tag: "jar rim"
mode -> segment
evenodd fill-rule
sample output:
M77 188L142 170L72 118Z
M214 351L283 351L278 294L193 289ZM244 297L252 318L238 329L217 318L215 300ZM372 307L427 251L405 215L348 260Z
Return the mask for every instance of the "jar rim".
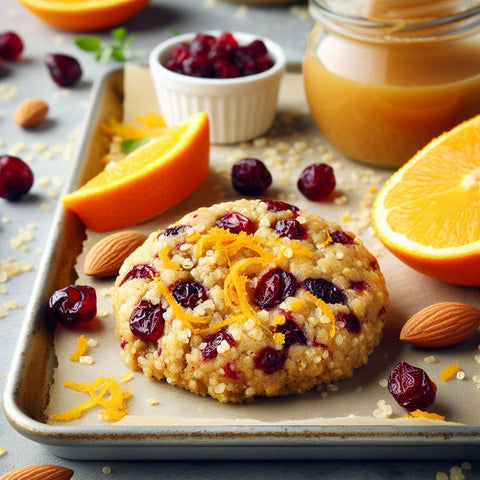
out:
M458 37L471 34L475 31L480 29L480 4L474 5L470 8L442 16L423 18L378 19L347 12L335 9L323 0L309 0L309 11L314 20L324 24L328 28L340 32L353 34L358 37L366 37L370 40L374 39L405 40L431 38L433 31L436 38L440 37L445 38Z

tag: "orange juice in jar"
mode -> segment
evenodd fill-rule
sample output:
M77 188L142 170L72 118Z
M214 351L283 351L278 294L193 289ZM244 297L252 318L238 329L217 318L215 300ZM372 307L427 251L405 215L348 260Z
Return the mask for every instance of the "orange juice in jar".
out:
M372 164L393 167L402 165L433 138L464 120L480 113L480 7L468 2L468 8L460 1L434 2L426 0L409 3L409 9L371 9L352 13L335 7L348 4L351 8L355 1L310 0L310 10L316 22L308 40L303 63L303 72L306 95L312 116L325 137L338 151L351 158ZM401 4L402 0L370 0L374 4ZM443 6L439 10L429 9L427 15L421 7L426 3ZM391 18L392 14L409 14L404 18Z

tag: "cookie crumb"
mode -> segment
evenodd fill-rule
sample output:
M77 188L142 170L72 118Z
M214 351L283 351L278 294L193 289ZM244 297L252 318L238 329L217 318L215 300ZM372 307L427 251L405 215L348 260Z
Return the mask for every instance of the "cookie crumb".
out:
M108 466L104 466L102 469L102 473L105 474L110 474L111 472L111 468Z
M437 362L437 360L435 356L431 355L424 358L424 362L427 364L433 364Z

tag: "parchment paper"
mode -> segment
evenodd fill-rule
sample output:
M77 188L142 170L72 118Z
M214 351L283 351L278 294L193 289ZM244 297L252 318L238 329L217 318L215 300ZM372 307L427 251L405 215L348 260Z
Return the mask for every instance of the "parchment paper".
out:
M164 382L148 379L138 372L133 372L133 380L121 384L123 389L133 392L128 404L129 413L118 425L203 425L220 424L251 425L270 423L301 425L424 424L432 421L402 419L405 410L398 406L386 388L386 381L393 366L402 360L425 369L438 386L437 400L428 410L445 416L447 421L471 425L480 425L480 392L472 377L480 372L478 360L480 337L479 332L463 343L453 347L430 350L417 348L401 343L397 338L404 322L420 309L440 301L460 301L480 306L479 289L448 285L419 274L403 264L381 246L369 226L370 207L376 191L393 172L366 166L344 158L333 150L322 137L309 115L300 74L288 73L282 83L278 113L274 125L265 137L243 145L211 147L211 170L206 181L189 197L163 214L134 228L146 232L165 227L192 209L239 197L230 184L230 170L232 162L247 155L262 159L271 171L274 181L268 192L268 198L288 201L309 209L357 233L376 256L386 279L391 301L383 339L366 365L355 372L352 378L297 396L256 400L245 404L221 404L216 400L200 397ZM72 331L59 326L56 330L55 348L58 361L47 414L63 412L87 400L86 394L69 390L62 385L67 378L77 382L94 380L98 376L112 376L118 379L129 370L120 357L120 346L115 336L111 297L112 280L97 280L83 275L83 260L91 246L105 235L90 231L77 265L78 283L95 286L98 297L98 318L88 330ZM313 162L329 162L335 171L338 186L333 201L318 203L307 201L297 190L296 181L302 169ZM144 110L157 107L147 67L125 67L125 122L148 112ZM86 352L95 360L92 366L69 361L68 356L75 350L77 338L82 333L99 344ZM465 374L465 380L440 381L440 372L454 360ZM67 425L100 425L105 423L98 418L99 408L94 408L78 420L72 421ZM378 401L383 401L392 407L390 418L379 418ZM427 364L424 359L434 355L437 363Z

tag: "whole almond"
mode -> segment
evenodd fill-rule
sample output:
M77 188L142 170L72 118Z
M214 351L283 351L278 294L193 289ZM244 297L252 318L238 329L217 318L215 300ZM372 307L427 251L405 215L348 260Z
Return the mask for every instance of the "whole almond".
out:
M38 124L43 121L46 117L49 109L48 104L42 100L36 99L30 99L21 103L16 109L14 113L14 119L17 124L23 127L31 127Z
M19 468L6 473L0 477L0 480L69 480L72 476L74 472L70 469L63 467L54 465L42 464L37 465L33 465Z
M84 274L96 277L106 277L116 275L125 259L145 241L147 236L139 231L124 231L112 234L104 238L95 244L88 253L84 262Z
M465 340L475 332L480 327L480 310L472 305L456 302L441 302L430 306L418 312L409 319L404 325L400 333L400 340L413 345L421 347L443 347L450 346Z

